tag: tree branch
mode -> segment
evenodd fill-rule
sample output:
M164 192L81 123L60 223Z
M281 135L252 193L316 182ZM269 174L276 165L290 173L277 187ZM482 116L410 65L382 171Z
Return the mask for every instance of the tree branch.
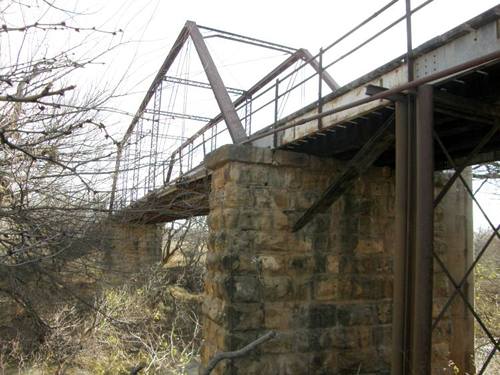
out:
M50 91L50 85L48 85L41 93L33 95L27 96L8 95L0 96L0 101L6 102L27 103L31 103L36 102L41 99L50 96L60 95L64 95L66 91L74 90L77 87L73 85L54 91Z
M217 353L209 362L205 370L200 374L205 375L209 375L216 366L221 360L228 359L232 359L244 356L254 349L258 346L271 339L277 336L275 331L271 331L257 339L253 341L244 347L238 350L230 352L225 352Z

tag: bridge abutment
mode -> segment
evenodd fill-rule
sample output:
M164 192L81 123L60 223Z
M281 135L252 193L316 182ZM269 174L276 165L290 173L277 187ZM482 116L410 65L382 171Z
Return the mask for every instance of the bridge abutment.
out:
M222 147L207 157L206 166L213 171L209 217L210 239L207 259L206 296L203 308L204 345L202 351L203 366L218 352L237 350L270 330L275 330L279 335L243 358L220 362L213 374L376 374L390 373L394 231L394 175L390 168L372 168L354 183L353 187L326 211L318 215L300 231L293 233L292 228L298 218L322 193L344 166L341 162L297 153L231 145ZM448 199L456 200L441 207L436 216L435 240L439 253L445 257L453 253L457 268L464 268L471 251L470 207L457 189ZM472 343L472 324L459 307L454 307L454 312L441 323L433 338L434 364L441 369L453 354L450 349L463 357L468 344L452 344L452 338L465 333L462 342ZM436 314L451 290L443 274L436 267L434 289ZM462 234L456 234L457 228L463 228Z
M122 223L118 221L108 220L101 227L96 229L100 238L104 241L101 246L105 252L104 259L104 266L108 269L119 272L116 274L112 273L107 276L107 281L111 283L114 278L119 282L123 282L124 277L123 274L133 273L140 269L145 269L161 261L162 241L162 232L161 227L155 224L129 223Z

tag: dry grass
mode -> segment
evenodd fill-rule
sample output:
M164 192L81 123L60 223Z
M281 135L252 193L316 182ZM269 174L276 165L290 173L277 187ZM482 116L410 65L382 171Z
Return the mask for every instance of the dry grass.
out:
M189 284L186 279L174 277L171 271L159 267L155 267L144 274L137 276L126 285L103 290L95 300L93 308L83 309L64 304L51 314L47 321L51 329L37 348L27 353L23 348L21 337L3 343L0 358L0 374L30 373L53 374L129 374L132 368L143 367L141 374L183 374L197 357L201 339L199 319L199 297L177 284Z

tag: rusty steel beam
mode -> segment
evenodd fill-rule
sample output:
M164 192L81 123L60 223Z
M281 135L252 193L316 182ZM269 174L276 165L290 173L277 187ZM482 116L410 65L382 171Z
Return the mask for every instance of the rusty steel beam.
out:
M226 123L230 135L232 139L233 143L239 143L247 138L244 128L238 116L220 75L204 41L202 36L195 22L191 21L187 21L187 26L189 30L189 34L197 52L213 91L217 102Z
M432 312L433 292L432 294L433 280L433 191L434 187L433 174L434 170L433 133L433 88L429 85L423 85L417 89L416 110L416 176L415 183L416 205L415 234L414 279L414 295L412 321L411 374L418 375L427 375L431 373Z
M237 108L247 100L251 99L252 95L258 91L301 58L301 51L296 51L271 71L262 78L249 89L245 90L244 94L237 98L233 103L234 107ZM198 131L190 137L173 152L172 155L179 153L179 151L191 143L198 137L203 134L209 129L223 120L223 115L220 113L212 119Z
M159 111L145 109L144 113L149 114L155 114L166 117L167 118L173 119L177 119L177 118L196 121L205 122L209 121L211 119L206 117L198 115L192 115L184 113L173 112L169 111L163 111L159 110Z
M126 143L139 119L141 118L143 113L157 88L163 80L163 78L172 65L189 36L188 21L182 29L173 46L169 52L163 63L150 86L127 130L121 143Z

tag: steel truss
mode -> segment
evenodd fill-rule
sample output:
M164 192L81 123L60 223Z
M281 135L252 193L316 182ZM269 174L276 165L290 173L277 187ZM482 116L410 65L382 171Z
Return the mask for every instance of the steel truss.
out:
M148 173L143 187L147 193L157 188L156 178L159 173L163 174L163 184L170 183L174 164L178 164L182 172L184 159L189 170L193 163L193 151L201 145L206 154L205 143L210 140L212 147L210 151L216 148L216 137L222 131L216 127L220 122L224 121L233 143L242 143L247 140L251 130L252 96L299 60L311 66L314 70L332 91L339 87L333 78L321 66L307 49L297 49L261 40L198 25L194 22L187 21L149 88L118 147L109 206L110 212L114 211L118 177L123 157L131 158L133 154L141 158L141 139L137 132L144 126L140 124L145 119L151 120L151 141L149 146ZM218 37L272 49L290 54L283 62L247 90L226 87L223 82L204 40L211 37ZM199 87L212 90L220 110L220 114L211 119L204 116L161 110L161 98L162 82ZM160 118L179 118L205 122L207 124L175 149L168 160L157 160ZM208 83L181 78L167 75L170 69L188 39L192 41L207 77ZM133 171L132 201L138 198L139 186L138 171ZM135 151L125 150L133 136ZM242 107L244 111L243 124L236 112ZM205 37L201 34L200 29L215 33ZM206 132L212 128L212 136L206 139ZM239 95L233 102L229 94ZM152 114L152 119L145 118L143 114ZM147 108L153 98L153 109Z

